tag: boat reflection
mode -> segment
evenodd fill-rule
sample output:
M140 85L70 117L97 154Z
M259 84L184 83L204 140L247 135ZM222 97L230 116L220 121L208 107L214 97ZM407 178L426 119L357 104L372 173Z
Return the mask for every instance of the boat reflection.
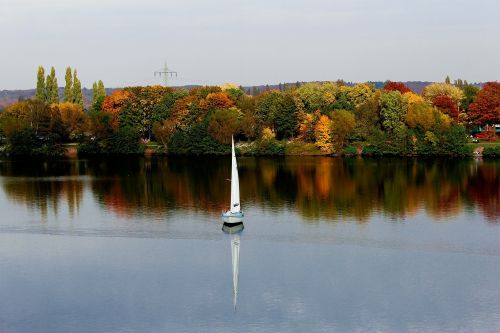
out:
M235 312L236 310L238 290L239 270L240 241L240 233L243 231L244 227L243 223L231 224L224 223L222 228L223 232L230 235L231 245L232 268L233 288L233 305Z

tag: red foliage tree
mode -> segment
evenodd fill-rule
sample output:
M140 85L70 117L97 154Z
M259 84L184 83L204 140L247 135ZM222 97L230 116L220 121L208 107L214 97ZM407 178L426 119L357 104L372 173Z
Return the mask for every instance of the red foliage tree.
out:
M409 92L411 92L411 89L410 89L404 84L400 82L393 82L389 81L384 87L383 89L387 91L398 91L402 94Z
M478 94L474 102L470 104L469 109L469 116L472 122L473 123L479 125L492 124L496 124L500 123L500 83L496 82L487 82L483 87Z
M454 119L458 119L458 107L454 101L449 96L445 95L437 95L433 100L433 105L439 109L442 112L448 115Z

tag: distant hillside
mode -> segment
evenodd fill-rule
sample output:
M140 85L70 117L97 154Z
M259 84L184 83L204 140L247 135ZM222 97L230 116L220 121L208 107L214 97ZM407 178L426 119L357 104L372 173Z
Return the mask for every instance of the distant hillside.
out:
M0 90L0 110L18 101L31 98L35 96L35 89L30 89L26 90ZM246 86L242 87L247 94L252 95L256 95L267 90L284 90L290 87L303 85L308 82L294 82L292 83L283 83L268 85ZM417 93L421 93L424 88L433 82L421 81L407 81L409 82L402 82L407 85L410 89ZM92 90L87 88L83 88L84 102L85 106L89 106L92 98ZM382 81L373 81L372 84L379 89L383 88L386 82ZM106 90L108 94L120 88L107 88ZM62 100L64 88L60 87L59 90L59 94ZM196 86L194 85L175 87L189 89ZM345 82L346 85L353 85L356 83L350 82ZM476 83L473 85L481 85L481 83Z
M36 90L34 89L30 89L26 90L0 90L0 109L4 108L18 101L27 99L31 98L35 96ZM92 89L84 88L83 87L82 91L84 99L84 105L86 106L90 105L90 101L92 100ZM64 93L64 88L60 87L59 90L59 95L62 101ZM111 94L115 90L118 88L106 88L107 94Z

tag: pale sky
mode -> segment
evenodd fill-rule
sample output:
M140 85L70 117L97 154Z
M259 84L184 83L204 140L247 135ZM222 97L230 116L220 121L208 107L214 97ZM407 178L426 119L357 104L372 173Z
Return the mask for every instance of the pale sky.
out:
M500 80L500 0L310 0L306 1L290 0L141 0L0 0L0 30L2 39L0 53L0 89L26 89L35 87L37 65L43 65L47 72L52 64L56 69L60 87L64 84L65 66L77 67L83 86L90 87L93 81L102 79L107 87L162 83L152 75L167 59L169 67L179 72L179 78L170 81L170 85L235 83L246 85L302 81L343 79L347 81L390 80L442 81L446 75L471 81Z

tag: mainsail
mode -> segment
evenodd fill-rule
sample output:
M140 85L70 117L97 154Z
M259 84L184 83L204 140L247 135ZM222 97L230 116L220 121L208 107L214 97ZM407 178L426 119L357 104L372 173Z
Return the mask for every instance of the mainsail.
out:
M232 137L232 161L231 184L231 201L230 212L233 213L237 213L241 211L240 203L239 182L238 172L234 145L234 140Z

